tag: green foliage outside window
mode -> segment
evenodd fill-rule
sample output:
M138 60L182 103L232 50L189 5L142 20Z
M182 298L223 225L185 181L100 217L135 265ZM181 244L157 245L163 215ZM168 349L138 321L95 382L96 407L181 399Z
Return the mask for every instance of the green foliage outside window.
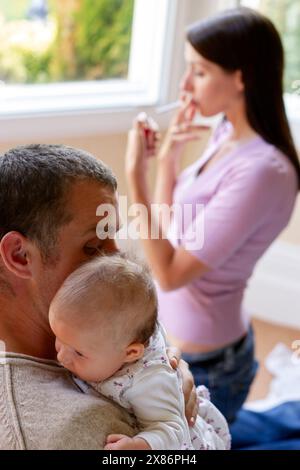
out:
M285 90L288 92L292 92L292 86L293 82L300 79L300 9L300 4L299 0L262 0L260 8L262 12L271 18L280 32L285 51L285 60L286 64L285 73Z
M8 83L46 83L63 81L94 80L126 77L128 70L134 0L48 0L49 13L46 20L29 19L25 17L31 1L25 0L0 0L0 79Z
M300 81L300 0L258 0L260 1L254 2L257 9L272 20L280 33L285 52L285 69L284 86L286 92L291 93L294 91L293 87L293 83ZM252 1L242 0L241 4L251 7L253 3Z

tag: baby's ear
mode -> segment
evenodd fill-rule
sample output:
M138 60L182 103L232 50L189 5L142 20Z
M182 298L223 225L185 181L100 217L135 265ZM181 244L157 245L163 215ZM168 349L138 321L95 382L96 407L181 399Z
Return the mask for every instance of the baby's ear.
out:
M139 359L143 356L145 347L144 346L142 343L131 343L126 349L126 354L125 361L126 363L131 362L133 362Z

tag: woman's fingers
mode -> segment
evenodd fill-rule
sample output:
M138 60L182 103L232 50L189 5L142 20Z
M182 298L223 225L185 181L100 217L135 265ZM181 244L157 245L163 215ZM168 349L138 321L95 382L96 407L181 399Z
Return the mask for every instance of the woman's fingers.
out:
M202 131L206 131L210 129L210 126L204 125L198 124L200 125L189 123L191 122L183 122L174 126L173 126L171 130L172 134L178 134L187 132Z
M182 144L186 143L190 141L200 140L203 138L203 134L202 133L198 133L194 132L196 133L180 134L176 135L173 137L173 141L177 143L182 143Z
M143 139L146 151L148 156L152 155L156 152L157 148L157 144L160 140L159 128L156 122L149 116L146 113L142 112L135 118L134 125L137 131L138 130L140 134Z
M173 126L170 131L170 135L173 141L179 143L183 143L194 140L198 140L202 138L204 132L211 128L208 126L192 124L185 122L178 125Z
M161 136L159 132L158 127L155 121L144 113L140 113L135 119L133 123L133 127L132 131L136 136L131 140L135 141L135 146L140 148L140 153L143 153L146 158L156 155L161 141ZM190 99L187 99L184 103L182 108L179 113L179 120L172 125L169 130L169 136L174 143L183 144L190 141L201 139L203 132L209 130L210 126L194 124L193 125L192 120L186 120L185 113L188 109L191 110L190 105ZM193 119L195 110L192 111L189 117Z
M183 121L192 121L195 115L196 111L196 109L192 102L192 95L187 93L181 93L180 98L182 105L177 112L174 118L174 122L175 124L180 123Z
M185 116L186 120L192 122L195 116L196 112L196 107L194 106L189 106L186 111Z

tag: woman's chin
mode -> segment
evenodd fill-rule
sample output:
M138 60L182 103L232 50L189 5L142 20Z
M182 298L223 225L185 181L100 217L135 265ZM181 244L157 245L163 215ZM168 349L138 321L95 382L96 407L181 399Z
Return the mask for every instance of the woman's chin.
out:
M197 111L202 117L209 118L213 117L223 112L223 110L217 109L209 109L209 107L204 107L202 103L201 105L199 102L194 101L193 103Z
M206 117L210 117L211 115L206 111L208 110L203 109L203 108L200 104L195 102L195 106L197 111L201 116Z
M198 106L197 109L199 113L202 117L209 118L215 116L217 113L216 112L205 109L202 108L204 107Z

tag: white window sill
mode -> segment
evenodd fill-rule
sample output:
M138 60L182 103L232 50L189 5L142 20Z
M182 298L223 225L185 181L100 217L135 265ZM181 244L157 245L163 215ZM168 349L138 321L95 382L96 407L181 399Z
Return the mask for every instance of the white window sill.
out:
M117 81L111 82L105 82L100 85L93 83L80 85L76 84L60 85L54 85L50 87L33 87L29 100L19 98L17 93L6 102L1 99L0 126L0 143L13 142L41 141L74 137L84 137L94 135L113 134L127 132L135 116L141 111L146 111L155 118L161 127L166 127L170 115L155 116L155 108L159 102L157 98L144 90L132 85L128 81ZM47 95L42 94L46 91Z
M82 137L97 134L124 132L129 126L133 118L141 108L147 107L154 103L155 98L143 88L123 80L111 80L113 81L92 82L29 86L24 95L24 86L17 86L5 87L5 99L2 92L0 119L0 142L40 141L47 139L58 139L66 137Z
M46 85L19 86L7 85L0 87L0 142L12 143L16 142L41 141L73 137L82 137L90 135L125 132L130 127L132 119L140 109L147 109L163 101L169 101L170 75L178 81L177 75L171 72L171 56L177 39L178 29L184 34L181 17L186 8L184 4L175 0L135 0L130 57L128 75L128 80L105 80L98 82L66 83Z
M87 137L93 135L114 134L127 132L131 125L133 118L141 111L145 111L155 118L161 129L165 129L170 118L170 114L156 115L155 110L156 104L152 98L142 93L131 93L102 96L96 99L95 95L89 97L82 95L78 98L62 96L60 110L49 101L49 106L47 111L44 107L40 110L36 109L30 113L26 110L22 113L18 107L18 112L14 112L12 107L8 113L0 113L0 142L18 142L41 141L74 137ZM285 102L289 121L296 145L300 150L300 96L294 95L285 95ZM68 106L65 105L68 100Z
M141 85L125 80L105 80L98 82L80 82L58 83L47 85L8 85L0 88L0 97L1 101L0 116L1 119L27 117L34 117L38 115L48 116L54 113L58 115L62 113L71 112L76 114L85 111L91 111L117 108L152 103L155 99L155 95L148 89Z

